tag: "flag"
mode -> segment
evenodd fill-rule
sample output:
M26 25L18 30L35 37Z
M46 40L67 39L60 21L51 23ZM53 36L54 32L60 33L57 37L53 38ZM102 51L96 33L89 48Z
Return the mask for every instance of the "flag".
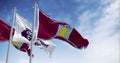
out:
M16 25L15 32L13 37L13 41L17 41L22 42L30 43L30 42L32 38L31 26L28 22L27 24L27 20L26 20L18 14L16 12Z
M51 56L55 48L55 44L50 40L48 40L38 39L38 40L34 42L34 45L46 51L51 58Z
M27 23L27 20L26 20L18 14L16 12L16 25L15 32L13 38L13 42L12 43L14 47L21 51L26 52L27 52L27 53L30 57L31 51L30 50L32 49L29 48L29 44L31 40L32 36L31 28L30 27L29 23Z
M37 17L39 17L38 21L39 19L39 24L38 33L37 37L40 38L45 39L45 40L54 38L62 40L68 43L74 47L77 48L81 49L79 48L87 47L89 43L88 40L83 38L77 30L68 24L63 22L56 22L43 13L44 12L39 11L39 16Z
M9 40L11 27L7 24L1 19L0 20L0 41L4 41Z
M28 22L27 24L27 20L26 20L18 14L16 14L16 24L15 33L13 37L13 45L18 49L24 52L27 52L30 57L31 52L30 54L29 42L30 44L32 37L32 30L31 32L32 28L31 26ZM41 48L45 50L45 52L46 50L48 54L51 55L55 47L53 43L49 40L47 40L37 39L36 36L37 33L35 29L34 32L35 32L34 39L33 41L35 42L33 42L34 46L40 47ZM49 46L44 46L47 45ZM42 45L39 45L40 44Z

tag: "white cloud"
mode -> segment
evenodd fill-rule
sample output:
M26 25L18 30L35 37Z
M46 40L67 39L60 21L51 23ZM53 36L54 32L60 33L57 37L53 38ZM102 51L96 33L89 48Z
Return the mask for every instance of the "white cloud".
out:
M114 0L100 0L103 5L106 5L112 2L114 2Z
M118 0L110 1L112 0L105 1L101 0L101 2L104 7L100 7L99 9L101 9L96 11L96 12L87 11L80 16L79 17L78 19L80 20L80 25L77 29L81 32L82 32L82 33L90 42L90 43L86 51L85 50L86 55L82 62L80 63L119 63L119 44L118 46L119 42L119 33L117 29L118 29L119 21L119 4ZM101 13L101 16L93 22L92 21L93 20L96 15L100 14ZM100 12L100 10L101 10L103 11ZM91 25L91 22L93 23ZM92 26L93 24L93 28ZM87 34L86 32L87 30Z

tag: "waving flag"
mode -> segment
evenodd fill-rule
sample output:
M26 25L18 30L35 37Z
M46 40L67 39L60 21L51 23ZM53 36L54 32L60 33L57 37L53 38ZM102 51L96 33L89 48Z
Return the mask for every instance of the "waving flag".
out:
M15 46L14 47L21 51L26 52L27 52L27 53L30 57L31 52L29 51L32 49L29 48L29 44L32 37L32 34L30 26L25 19L18 14L16 12L16 25L15 32L13 38L13 42L11 43Z
M77 33L79 32L77 31L72 27L68 24L67 23L59 22L55 22L55 21L51 19L43 13L40 11L39 12L39 26L38 33L37 37L39 38L46 39L56 38L64 41L68 43L74 47L77 48L87 47L89 43L88 40L83 38L80 34L81 33Z
M34 42L34 45L44 50L48 53L49 56L51 56L55 48L55 44L50 40L48 40L38 39L38 40Z
M9 40L11 27L7 24L1 19L0 20L0 41L4 41Z
M18 14L16 14L16 24L15 33L13 37L13 45L18 49L24 52L27 52L30 57L31 52L30 54L30 51L29 44L31 41L32 37L32 33L31 29L32 29L30 24L26 22L28 21L26 20ZM49 54L50 56L55 48L55 46L50 40L46 40L38 39L36 37L37 32L35 30L34 40L33 44L34 42L34 46L39 47L45 50L45 52L46 50L48 54ZM48 46L45 46L46 45Z
M17 41L22 42L30 43L32 37L31 26L30 27L29 23L27 23L27 20L26 20L18 14L16 14L16 24L15 33L13 37L13 41Z

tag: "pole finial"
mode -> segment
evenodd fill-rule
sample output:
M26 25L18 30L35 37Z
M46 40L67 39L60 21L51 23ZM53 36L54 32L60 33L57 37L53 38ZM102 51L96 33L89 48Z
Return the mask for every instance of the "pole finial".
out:
M37 3L37 2L35 0L34 5L35 7Z
M38 6L36 0L34 3L34 7Z
M14 6L14 9L16 9L16 6Z
M18 11L16 9L16 6L14 6L14 11Z

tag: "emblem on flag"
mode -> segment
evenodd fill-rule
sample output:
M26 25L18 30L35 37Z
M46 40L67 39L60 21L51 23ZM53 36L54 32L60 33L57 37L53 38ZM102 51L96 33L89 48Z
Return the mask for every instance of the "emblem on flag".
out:
M66 39L68 39L71 33L73 28L69 25L59 25L58 30L56 36L58 36L62 37Z
M34 44L36 46L42 46L46 48L50 45L43 42L43 41L38 39Z
M30 29L27 28L21 32L21 35L30 41L32 38L32 33Z
M20 49L23 43L21 42L15 41L11 42L13 43L13 45L19 49Z
M55 48L55 44L50 40L37 39L34 43L35 46L40 48L44 50L48 53L49 56L51 56L53 51Z

